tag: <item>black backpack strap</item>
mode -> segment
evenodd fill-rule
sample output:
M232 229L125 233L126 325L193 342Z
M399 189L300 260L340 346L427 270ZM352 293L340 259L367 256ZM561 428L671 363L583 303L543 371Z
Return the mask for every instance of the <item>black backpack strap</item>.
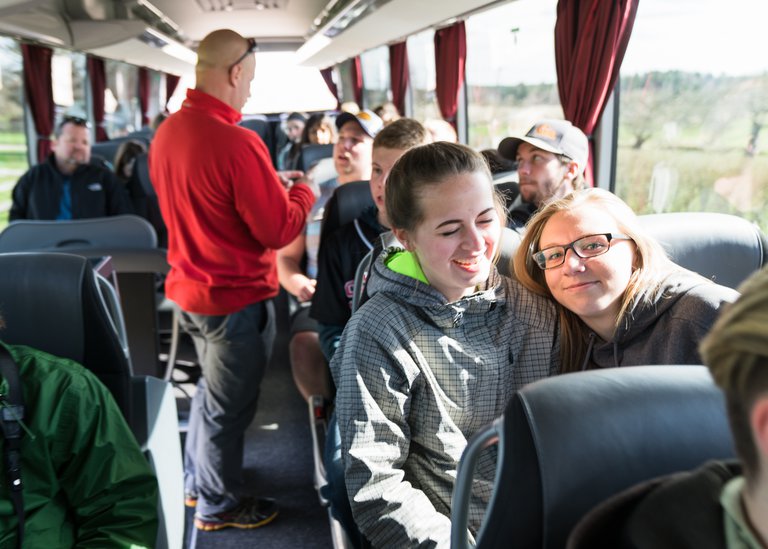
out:
M22 491L23 485L21 475L21 440L23 433L21 422L24 415L22 388L20 381L18 368L7 349L0 344L0 373L7 382L8 386L8 394L0 394L0 425L5 439L4 452L5 471L8 479L10 496L17 515L18 525L17 547L21 548L23 544L24 524L24 511Z

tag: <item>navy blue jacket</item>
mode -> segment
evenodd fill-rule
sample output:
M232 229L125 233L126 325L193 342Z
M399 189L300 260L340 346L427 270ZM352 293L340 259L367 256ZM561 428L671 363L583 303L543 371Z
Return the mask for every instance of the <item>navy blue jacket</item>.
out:
M88 164L79 166L70 177L71 185L72 215L73 219L91 218L133 213L129 198L124 186L113 173L106 169L98 166ZM23 219L46 220L55 220L59 212L64 176L57 168L54 155L50 154L46 161L31 168L19 179L12 193L12 204L9 215L9 221Z

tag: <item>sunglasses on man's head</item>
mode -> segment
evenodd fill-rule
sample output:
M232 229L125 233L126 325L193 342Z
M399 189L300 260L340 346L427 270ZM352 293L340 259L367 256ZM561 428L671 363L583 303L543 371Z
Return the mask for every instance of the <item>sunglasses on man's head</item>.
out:
M90 128L90 124L89 121L81 117L73 116L65 116L59 125L60 128L67 124L71 124L87 128Z
M248 55L253 53L257 51L258 47L257 42L251 37L248 41L248 49L233 63L228 67L228 72L234 67L243 61Z

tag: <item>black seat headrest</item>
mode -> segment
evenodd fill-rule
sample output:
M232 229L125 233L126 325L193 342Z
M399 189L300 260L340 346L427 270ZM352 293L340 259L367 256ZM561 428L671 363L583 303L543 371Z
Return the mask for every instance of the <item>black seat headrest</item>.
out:
M729 458L735 456L722 395L704 366L638 366L566 374L542 380L525 387L514 395L504 414L503 436L500 441L501 468L495 482L496 488L481 530L478 547L530 547L563 548L570 532L580 518L601 501L639 482L662 475L693 468L710 459Z
M67 247L126 248L157 248L157 236L155 230L147 220L135 215L121 215L117 216L60 221L36 220L21 220L12 222L0 234L0 253L47 249L60 249L65 252Z
M375 205L370 192L370 187L368 181L357 181L344 184L337 187L325 206L322 234L330 234L336 229L360 216L365 210Z
M0 333L0 338L7 343L25 345L39 349L53 355L74 360L90 370L109 388L126 417L130 419L130 386L131 368L126 345L119 333L122 318L116 318L110 309L107 282L98 280L90 262L84 257L59 253L0 253L0 311L7 326Z
M299 168L305 172L309 171L315 163L324 158L332 158L334 145L332 144L309 144L302 147L299 163Z

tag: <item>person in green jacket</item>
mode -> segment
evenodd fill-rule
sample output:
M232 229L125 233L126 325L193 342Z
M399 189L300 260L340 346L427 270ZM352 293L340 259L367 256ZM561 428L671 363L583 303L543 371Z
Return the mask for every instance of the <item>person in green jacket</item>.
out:
M8 345L0 342L18 367L24 403L23 427L25 432L21 441L21 470L24 517L24 547L49 547L138 548L155 546L158 528L158 490L157 481L124 418L106 387L89 371L77 363L24 346ZM18 519L10 496L7 470L4 464L0 473L0 547L17 547ZM8 396L8 380L0 377L0 394ZM6 440L0 436L0 444L5 452ZM7 401L2 399L0 407L7 407Z

